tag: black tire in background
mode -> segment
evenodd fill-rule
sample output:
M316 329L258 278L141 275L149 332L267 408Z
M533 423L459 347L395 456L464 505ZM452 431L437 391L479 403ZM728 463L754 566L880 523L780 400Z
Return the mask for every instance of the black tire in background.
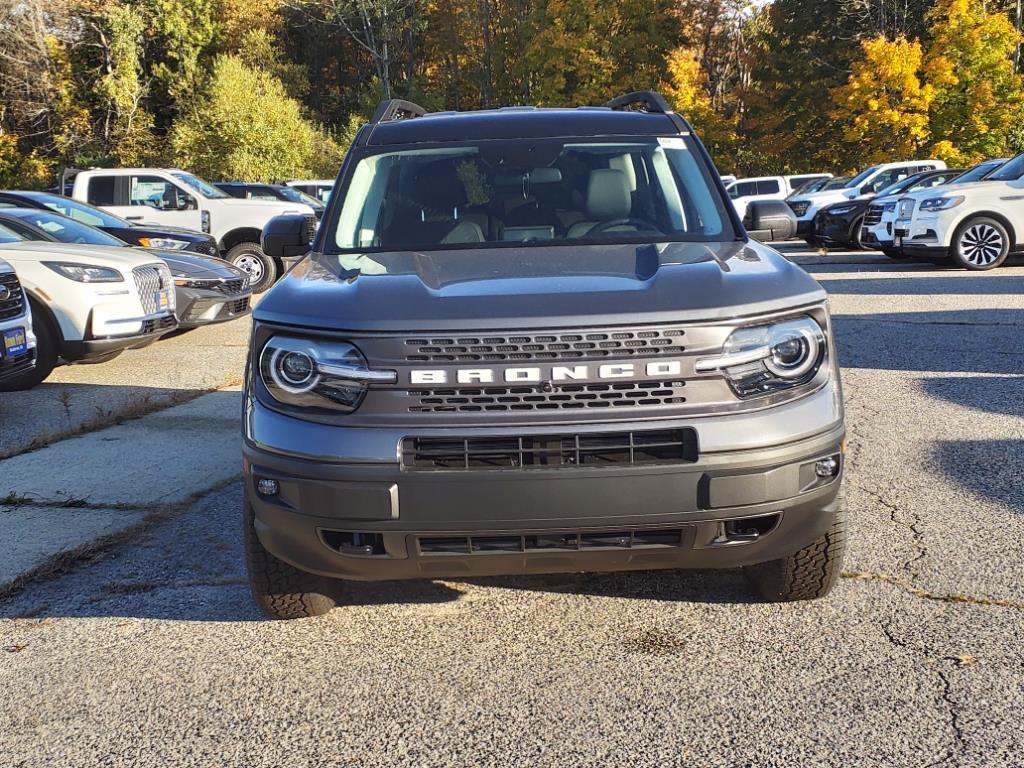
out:
M257 536L254 525L254 512L247 500L243 506L244 546L249 582L253 597L263 612L271 618L285 620L311 617L326 614L336 605L335 595L341 586L339 582L300 570L277 558L265 549Z
M822 537L790 556L743 568L748 580L764 599L774 602L786 602L817 599L827 595L840 577L846 546L846 519L845 494L840 491L832 526Z
M244 242L236 245L227 252L225 258L228 262L249 274L250 278L250 283L253 293L261 293L269 289L276 281L278 277L277 267L273 259L266 255L258 243Z
M0 383L0 391L21 391L30 389L38 385L50 375L57 364L61 339L59 331L41 305L30 297L29 301L33 316L32 328L37 340L36 363L34 368Z
M969 219L961 224L953 235L950 251L952 260L957 266L974 271L984 271L998 267L1005 261L1010 251L1011 241L1007 228L999 221L993 218L982 216L977 216Z
M851 248L855 250L867 250L862 241L862 228L864 219L863 215L855 220L852 226L850 240Z

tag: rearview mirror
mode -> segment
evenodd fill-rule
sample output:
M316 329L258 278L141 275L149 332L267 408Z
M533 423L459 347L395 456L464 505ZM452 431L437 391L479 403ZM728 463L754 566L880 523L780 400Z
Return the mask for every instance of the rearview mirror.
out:
M267 222L262 230L261 243L262 249L267 256L278 259L299 257L305 255L310 249L311 232L306 216L301 214L285 214L274 217Z

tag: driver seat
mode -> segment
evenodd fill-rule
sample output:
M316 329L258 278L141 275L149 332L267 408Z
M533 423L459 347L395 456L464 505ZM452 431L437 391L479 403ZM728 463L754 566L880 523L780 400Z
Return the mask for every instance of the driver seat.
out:
M596 169L589 173L585 204L587 220L578 222L572 225L567 232L567 238L572 239L586 237L595 227L608 222L629 218L632 210L632 198L629 178L624 171L616 169ZM625 223L608 228L605 232L636 232L637 226Z

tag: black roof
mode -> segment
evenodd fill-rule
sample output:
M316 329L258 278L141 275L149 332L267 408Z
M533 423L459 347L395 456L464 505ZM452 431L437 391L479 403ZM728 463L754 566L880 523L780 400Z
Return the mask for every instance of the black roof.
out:
M527 107L513 107L492 110L430 113L413 119L394 120L372 124L365 144L372 146L406 144L422 142L440 142L493 139L589 137L612 136L653 136L679 134L679 128L673 118L663 113L615 110L604 107L584 107L573 109L562 109Z

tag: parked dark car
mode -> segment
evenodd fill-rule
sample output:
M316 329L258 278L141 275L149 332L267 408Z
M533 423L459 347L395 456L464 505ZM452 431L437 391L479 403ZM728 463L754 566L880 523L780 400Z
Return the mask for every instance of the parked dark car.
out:
M175 251L188 251L214 257L220 256L216 240L211 235L183 228L150 224L135 224L95 206L50 192L24 191L6 191L0 191L0 209L12 207L50 210L101 230L131 245Z
M217 188L233 197L243 199L261 199L278 200L297 203L302 203L312 207L318 220L322 217L325 207L324 203L318 199L290 186L278 184L237 182L219 182L214 184Z
M190 252L149 249L167 264L174 278L176 297L177 330L184 330L234 319L249 313L252 293L246 273L221 259ZM110 247L132 247L131 245L99 229L51 211L23 208L0 209L0 223L28 240Z
M847 247L859 250L866 246L862 241L862 225L866 211L871 202L876 199L947 183L963 173L963 169L945 169L920 172L893 183L872 195L835 203L824 208L816 214L809 242L830 247Z

